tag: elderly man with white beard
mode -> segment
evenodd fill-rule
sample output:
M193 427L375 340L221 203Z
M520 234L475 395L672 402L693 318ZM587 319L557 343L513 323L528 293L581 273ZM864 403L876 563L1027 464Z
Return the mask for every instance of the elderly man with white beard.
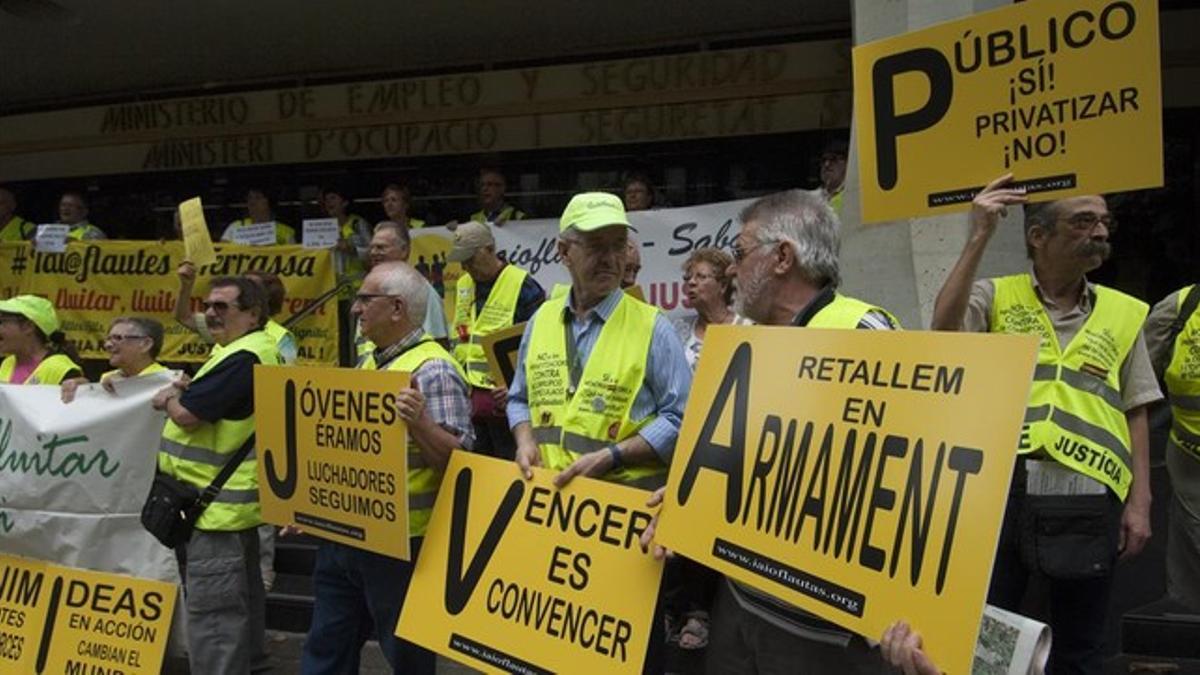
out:
M900 324L887 310L836 292L840 281L838 262L840 243L838 219L819 193L794 189L759 199L739 214L742 228L733 245L733 262L727 273L737 281L735 312L759 324L804 328L898 330ZM902 623L888 630L879 648L858 635L760 591L727 578L720 583L714 604L706 665L708 674L735 673L783 674L797 672L797 667L811 673L894 673L893 664L910 673L937 672L920 649L920 637ZM653 527L642 537L645 546L653 539ZM661 498L661 490L649 504L656 505Z

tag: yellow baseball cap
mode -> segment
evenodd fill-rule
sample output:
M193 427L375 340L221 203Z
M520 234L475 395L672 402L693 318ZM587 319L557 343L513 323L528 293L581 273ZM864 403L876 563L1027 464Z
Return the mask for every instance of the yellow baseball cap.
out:
M560 219L560 233L572 228L579 231L588 232L616 225L620 225L628 228L629 224L623 204L620 198L612 194L604 192L587 192L575 195L569 202Z
M48 337L60 328L60 323L53 304L45 298L34 295L20 295L9 299L0 301L0 313L5 313L19 315L24 317L33 323Z

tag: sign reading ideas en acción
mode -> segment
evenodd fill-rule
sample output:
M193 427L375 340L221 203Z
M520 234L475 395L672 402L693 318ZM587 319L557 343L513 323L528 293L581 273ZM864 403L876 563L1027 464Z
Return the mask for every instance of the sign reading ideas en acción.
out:
M554 488L552 471L535 468L532 480L521 478L513 463L455 451L447 470L396 631L399 636L483 671L501 673L640 673L647 648L663 565L639 549L639 537L652 518L645 506L647 493L629 487L578 477L561 490Z
M130 675L159 673L170 628L176 595L176 586L163 582L65 567L31 559L0 555L0 672L25 674L60 673L98 673Z
M907 619L923 636L926 649L946 672L969 672L1034 366L1037 342L1025 336L718 326L709 329L685 415L657 531L660 542L687 557L874 640L896 619Z
M864 223L963 209L987 182L1009 171L1035 200L1161 186L1163 182L1158 10L1154 0L1082 0L1075 2L1024 2L854 48L853 54L855 107Z
M406 426L396 411L396 392L408 386L409 373L330 368L286 368L255 366L256 441L261 505L264 521L282 525L296 525L316 536L401 559L409 558L407 467L421 463L420 454L408 455Z

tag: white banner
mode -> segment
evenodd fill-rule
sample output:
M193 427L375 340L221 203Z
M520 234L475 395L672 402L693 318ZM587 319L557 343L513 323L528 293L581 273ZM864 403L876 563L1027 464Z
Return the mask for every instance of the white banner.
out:
M696 248L717 247L729 253L740 226L736 221L738 214L754 200L742 200L689 207L636 212L629 214L630 223L637 230L630 235L639 245L642 266L637 281L644 291L646 301L659 307L671 316L681 316L690 312L683 290L682 265ZM570 283L568 272L561 264L556 251L559 223L556 218L516 221L492 229L500 256L530 272L549 294L555 284ZM451 248L452 234L443 226L412 231L413 251L409 261L440 291L452 302L454 282L461 273L459 265L446 263L445 255Z
M165 417L149 405L153 394L172 380L174 373L160 373L118 382L115 395L94 384L81 386L72 404L61 403L59 387L46 385L0 385L0 552L48 561L62 565L178 583L175 556L141 528L140 512L155 472L157 449Z

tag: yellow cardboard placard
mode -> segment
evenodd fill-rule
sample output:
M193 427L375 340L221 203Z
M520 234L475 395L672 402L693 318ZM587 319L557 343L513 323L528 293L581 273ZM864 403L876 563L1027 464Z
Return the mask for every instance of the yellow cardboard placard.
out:
M124 675L157 674L160 670L171 625L177 591L174 585L159 581L65 567L37 560L0 554L0 672L11 674L72 673L120 673Z
M864 223L964 210L981 187L1010 171L1035 201L1163 185L1162 120L1157 3L1152 0L1080 0L1073 2L1023 2L857 47L853 51L855 118Z
M338 368L284 368L258 365L254 372L256 436L260 498L263 519L279 525L297 525L315 536L400 559L409 559L407 496L407 427L396 412L396 392L408 386L409 374L396 371L374 371Z
M200 197L195 197L182 202L179 206L181 226L185 248L185 259L198 267L212 263L217 259L204 214Z
M524 480L513 463L457 451L452 454L396 630L397 635L488 673L641 673L663 565L640 550L638 538L652 517L645 505L648 493L620 485L577 477L560 491L551 482L554 472L535 468L533 480Z
M481 343L490 371L492 379L499 386L506 388L510 386L517 364L519 349L526 325L527 323L523 322L492 333L482 338Z
M660 542L687 557L874 640L895 620L906 619L923 635L926 650L947 673L969 672L1035 362L1037 341L1029 336L893 331L820 330L772 327L710 326L672 462L657 534Z

